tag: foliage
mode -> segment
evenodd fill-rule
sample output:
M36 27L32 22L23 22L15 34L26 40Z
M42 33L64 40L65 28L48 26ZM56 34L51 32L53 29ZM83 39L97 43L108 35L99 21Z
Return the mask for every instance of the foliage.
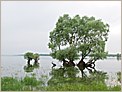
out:
M33 54L32 52L28 52L24 54L24 58L28 60L28 65L30 65L30 62L33 58L35 60L35 64L37 64L39 59L39 54L37 53ZM32 68L30 67L26 68L29 70L29 69L32 70Z
M28 66L24 66L24 71L27 72L33 72L34 68L32 65L26 65Z
M117 85L117 86L112 87L108 87L105 83L105 79L107 79L107 76L105 72L98 71L90 74L90 76L84 78L76 77L70 77L70 76L68 77L64 76L66 77L62 76L62 77L59 75L58 74L60 70L60 68L58 72L58 70L54 71L56 70L52 71L55 72L52 74L54 74L53 78L52 78L48 81L50 82L48 86L47 86L45 90L48 91L110 91L108 90L113 91L118 91L122 90L120 89L121 87Z
M59 18L56 24L56 26L52 32L50 32L50 37L49 35L50 41L48 45L52 52L51 53L52 57L57 59L60 60L66 59L70 60L68 61L77 59L78 55L80 55L81 54L83 59L88 55L96 60L98 59L102 59L106 58L107 52L105 52L105 42L107 41L109 29L109 25L108 24L104 24L101 20L102 19L95 19L95 17L91 17L83 16L82 18L78 15L77 15L72 18L67 14L65 14Z
M33 58L33 53L29 52L28 52L24 54L24 58L28 60L32 60Z
M34 54L33 55L33 59L35 59L39 60L39 55L40 54L36 53Z
M70 83L64 83L66 84L52 86L48 86L46 89L46 91L107 91L108 90L106 85L102 84L94 85L84 85L80 83L72 83L68 84Z
M39 68L39 63L34 63L32 66L32 64L24 66L23 68L25 72L33 72L33 70Z
M11 77L5 77L1 78L1 90L4 91L18 91L22 90L22 86L20 81L18 79Z
M49 81L52 83L46 86L45 84L44 86L43 78L40 78L38 81L35 77L35 76L30 77L26 76L25 78L21 79L19 79L11 77L2 77L1 80L1 91L119 91L121 90L121 86L117 86L119 85L112 87L110 87L105 84L104 80L106 77L106 73L100 72L93 73L93 74L89 76L84 78L76 77L69 77L71 76L67 77L66 76L62 77L59 77L59 73L60 69L58 72L58 69L55 73L53 72L55 75L56 76L52 78L54 78L53 81ZM56 74L57 72L58 74Z
M77 68L73 67L66 67L66 68L52 69L51 73L49 74L52 76L50 80L48 81L48 85L56 85L61 84L67 82L68 83L72 83L70 82L74 83L76 78L76 76L79 72Z
M35 77L31 77L27 76L22 80L22 83L24 83L24 85L31 86L35 87L36 86L40 84L40 80L39 82Z
M69 59L67 60L73 61L77 59L78 59L79 55L78 55L76 47L72 46L71 47L63 49L64 50L58 50L51 54L53 57L53 58L57 59L61 61L64 59Z
M105 79L107 79L106 73L99 71L93 72L88 76L83 78L77 77L77 75L79 72L77 68L72 67L69 67L65 68L53 69L51 73L52 77L48 82L49 85L62 85L66 83L81 83L85 85L91 85L95 83L96 85L100 83L104 83L105 85Z
M43 81L42 80L38 80L34 77L31 77L27 76L22 79L15 78L11 77L2 77L1 80L1 91L27 91L38 90L38 86L40 89L43 85Z
M39 60L39 54L37 53L33 54L32 52L28 52L24 54L24 58L28 60L29 59L33 60L31 59L35 59Z
M33 66L33 68L38 69L39 67L39 63L34 63Z
M73 67L64 67L66 68L53 69L52 70L50 74L51 75L54 77L74 77L74 79L79 72L77 68Z

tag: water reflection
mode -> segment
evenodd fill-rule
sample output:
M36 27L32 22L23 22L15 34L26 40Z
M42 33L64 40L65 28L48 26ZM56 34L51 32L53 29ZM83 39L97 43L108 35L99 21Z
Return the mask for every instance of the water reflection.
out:
M28 64L25 66L23 68L25 72L33 72L34 69L38 69L39 67L39 63L35 63L32 65L33 64Z
M48 85L52 86L57 85L61 85L69 83L78 83L90 85L91 84L96 84L101 83L105 85L105 79L107 79L107 75L106 75L107 73L106 72L98 71L90 72L90 75L87 75L83 77L76 76L80 73L79 72L78 68L74 67L67 67L63 68L61 67L57 69L52 69L52 71L50 73L51 78L48 82Z
M7 76L15 76L19 78L23 78L24 76L29 75L32 73L34 73L38 76L37 77L41 75L45 75L49 77L49 79L54 76L52 74L50 77L49 72L54 70L50 67L53 66L51 63L52 60L55 65L56 63L56 66L52 68L55 70L55 68L58 68L59 69L62 63L61 63L58 61L54 60L50 57L43 57L39 58L41 59L39 63L41 64L39 65L38 63L37 68L39 69L33 68L36 66L32 67L34 62L33 60L31 64L31 66L25 65L25 61L23 57L17 56L2 56L1 64L2 70L1 75L2 77ZM96 62L95 61L96 65L95 68L100 71L103 71L108 73L106 74L110 77L109 80L111 80L106 83L110 84L110 83L113 79L117 77L116 73L120 71L121 71L121 60L117 61L116 58L109 58L104 60L100 60ZM87 69L85 69L84 72L84 80L87 76L92 75L89 73L94 73L94 69L87 71ZM79 73L78 71L78 74L75 74L78 80L78 76L77 75L79 75L80 76L81 72ZM64 72L66 73L66 69L64 69ZM61 75L65 77L66 74L64 74L65 75ZM25 72L29 72L30 73L25 73ZM76 60L76 64L78 63ZM62 74L60 70L59 73L61 73ZM122 78L117 79L119 80ZM63 73L63 68L62 71ZM17 75L15 74L18 73ZM80 78L81 80L81 77L79 77ZM111 77L112 75L112 79Z
M53 68L57 65L53 62L52 63L53 66L51 67Z
M61 67L57 69L52 68L52 71L50 73L51 78L48 82L48 85L53 85L59 83L59 84L63 83L67 81L67 82L71 80L73 79L71 78L75 78L78 72L79 72L77 68L71 67L64 67L66 68ZM64 79L65 79L65 80L64 81Z
M98 83L102 83L102 85L108 86L112 86L108 84L110 83L105 82L107 81L105 80L109 81L110 79L108 75L107 76L107 72L99 71L95 68L95 63L93 62L92 64L91 62L89 63L81 62L79 63L74 66L63 66L59 68L55 69L54 70L54 66L52 66L52 70L50 74L51 78L48 82L48 85L59 85L61 84L62 86L62 83L76 83L83 82L87 84L88 86L90 81L91 82L95 83L95 85ZM84 70L89 70L86 72L84 72ZM80 74L83 76L76 76ZM120 76L118 79L118 80L120 83L119 79L120 81ZM117 79L113 79L116 80L117 80ZM116 84L115 82L114 85ZM120 75L119 73L118 75Z

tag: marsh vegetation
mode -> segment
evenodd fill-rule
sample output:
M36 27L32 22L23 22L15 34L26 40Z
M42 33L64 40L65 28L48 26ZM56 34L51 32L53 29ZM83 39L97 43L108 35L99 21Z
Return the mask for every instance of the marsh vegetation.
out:
M78 72L79 71L75 68L68 68L64 69L61 68L57 69L52 69L51 74L50 72L51 77L46 84L46 80L48 79L47 76L40 76L40 77L38 80L34 74L31 76L27 76L21 79L19 79L15 77L5 77L1 78L1 90L4 91L119 91L121 90L121 86L119 85L111 86L107 86L107 85L104 80L108 78L105 72L99 71L95 71L97 72L92 73L88 76L86 76L83 78L76 76Z

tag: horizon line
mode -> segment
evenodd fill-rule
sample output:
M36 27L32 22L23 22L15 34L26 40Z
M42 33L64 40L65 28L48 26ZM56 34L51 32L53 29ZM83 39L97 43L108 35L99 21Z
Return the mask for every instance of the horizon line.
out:
M8 54L4 54L0 56L24 56L24 54L12 54L14 55L10 54L6 55ZM118 54L119 54L121 58L121 53L119 53L113 54L111 53L106 56L111 57L118 56ZM50 56L52 55L45 53L47 54L39 54L39 56Z

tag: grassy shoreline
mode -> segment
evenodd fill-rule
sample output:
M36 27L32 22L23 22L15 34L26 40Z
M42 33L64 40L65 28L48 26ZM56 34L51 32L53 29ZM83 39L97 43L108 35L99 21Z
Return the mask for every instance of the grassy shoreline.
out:
M101 75L96 77L90 76L92 77L83 78L83 79L79 77L75 78L71 78L67 77L66 79L66 77L64 78L60 76L59 77L57 76L49 81L51 83L46 86L44 81L43 78L38 79L37 80L35 76L30 76L32 77L27 76L22 79L15 78L11 77L2 77L1 80L1 91L120 91L122 86L118 85L111 87L106 85L104 81L105 76L103 75L102 77Z

